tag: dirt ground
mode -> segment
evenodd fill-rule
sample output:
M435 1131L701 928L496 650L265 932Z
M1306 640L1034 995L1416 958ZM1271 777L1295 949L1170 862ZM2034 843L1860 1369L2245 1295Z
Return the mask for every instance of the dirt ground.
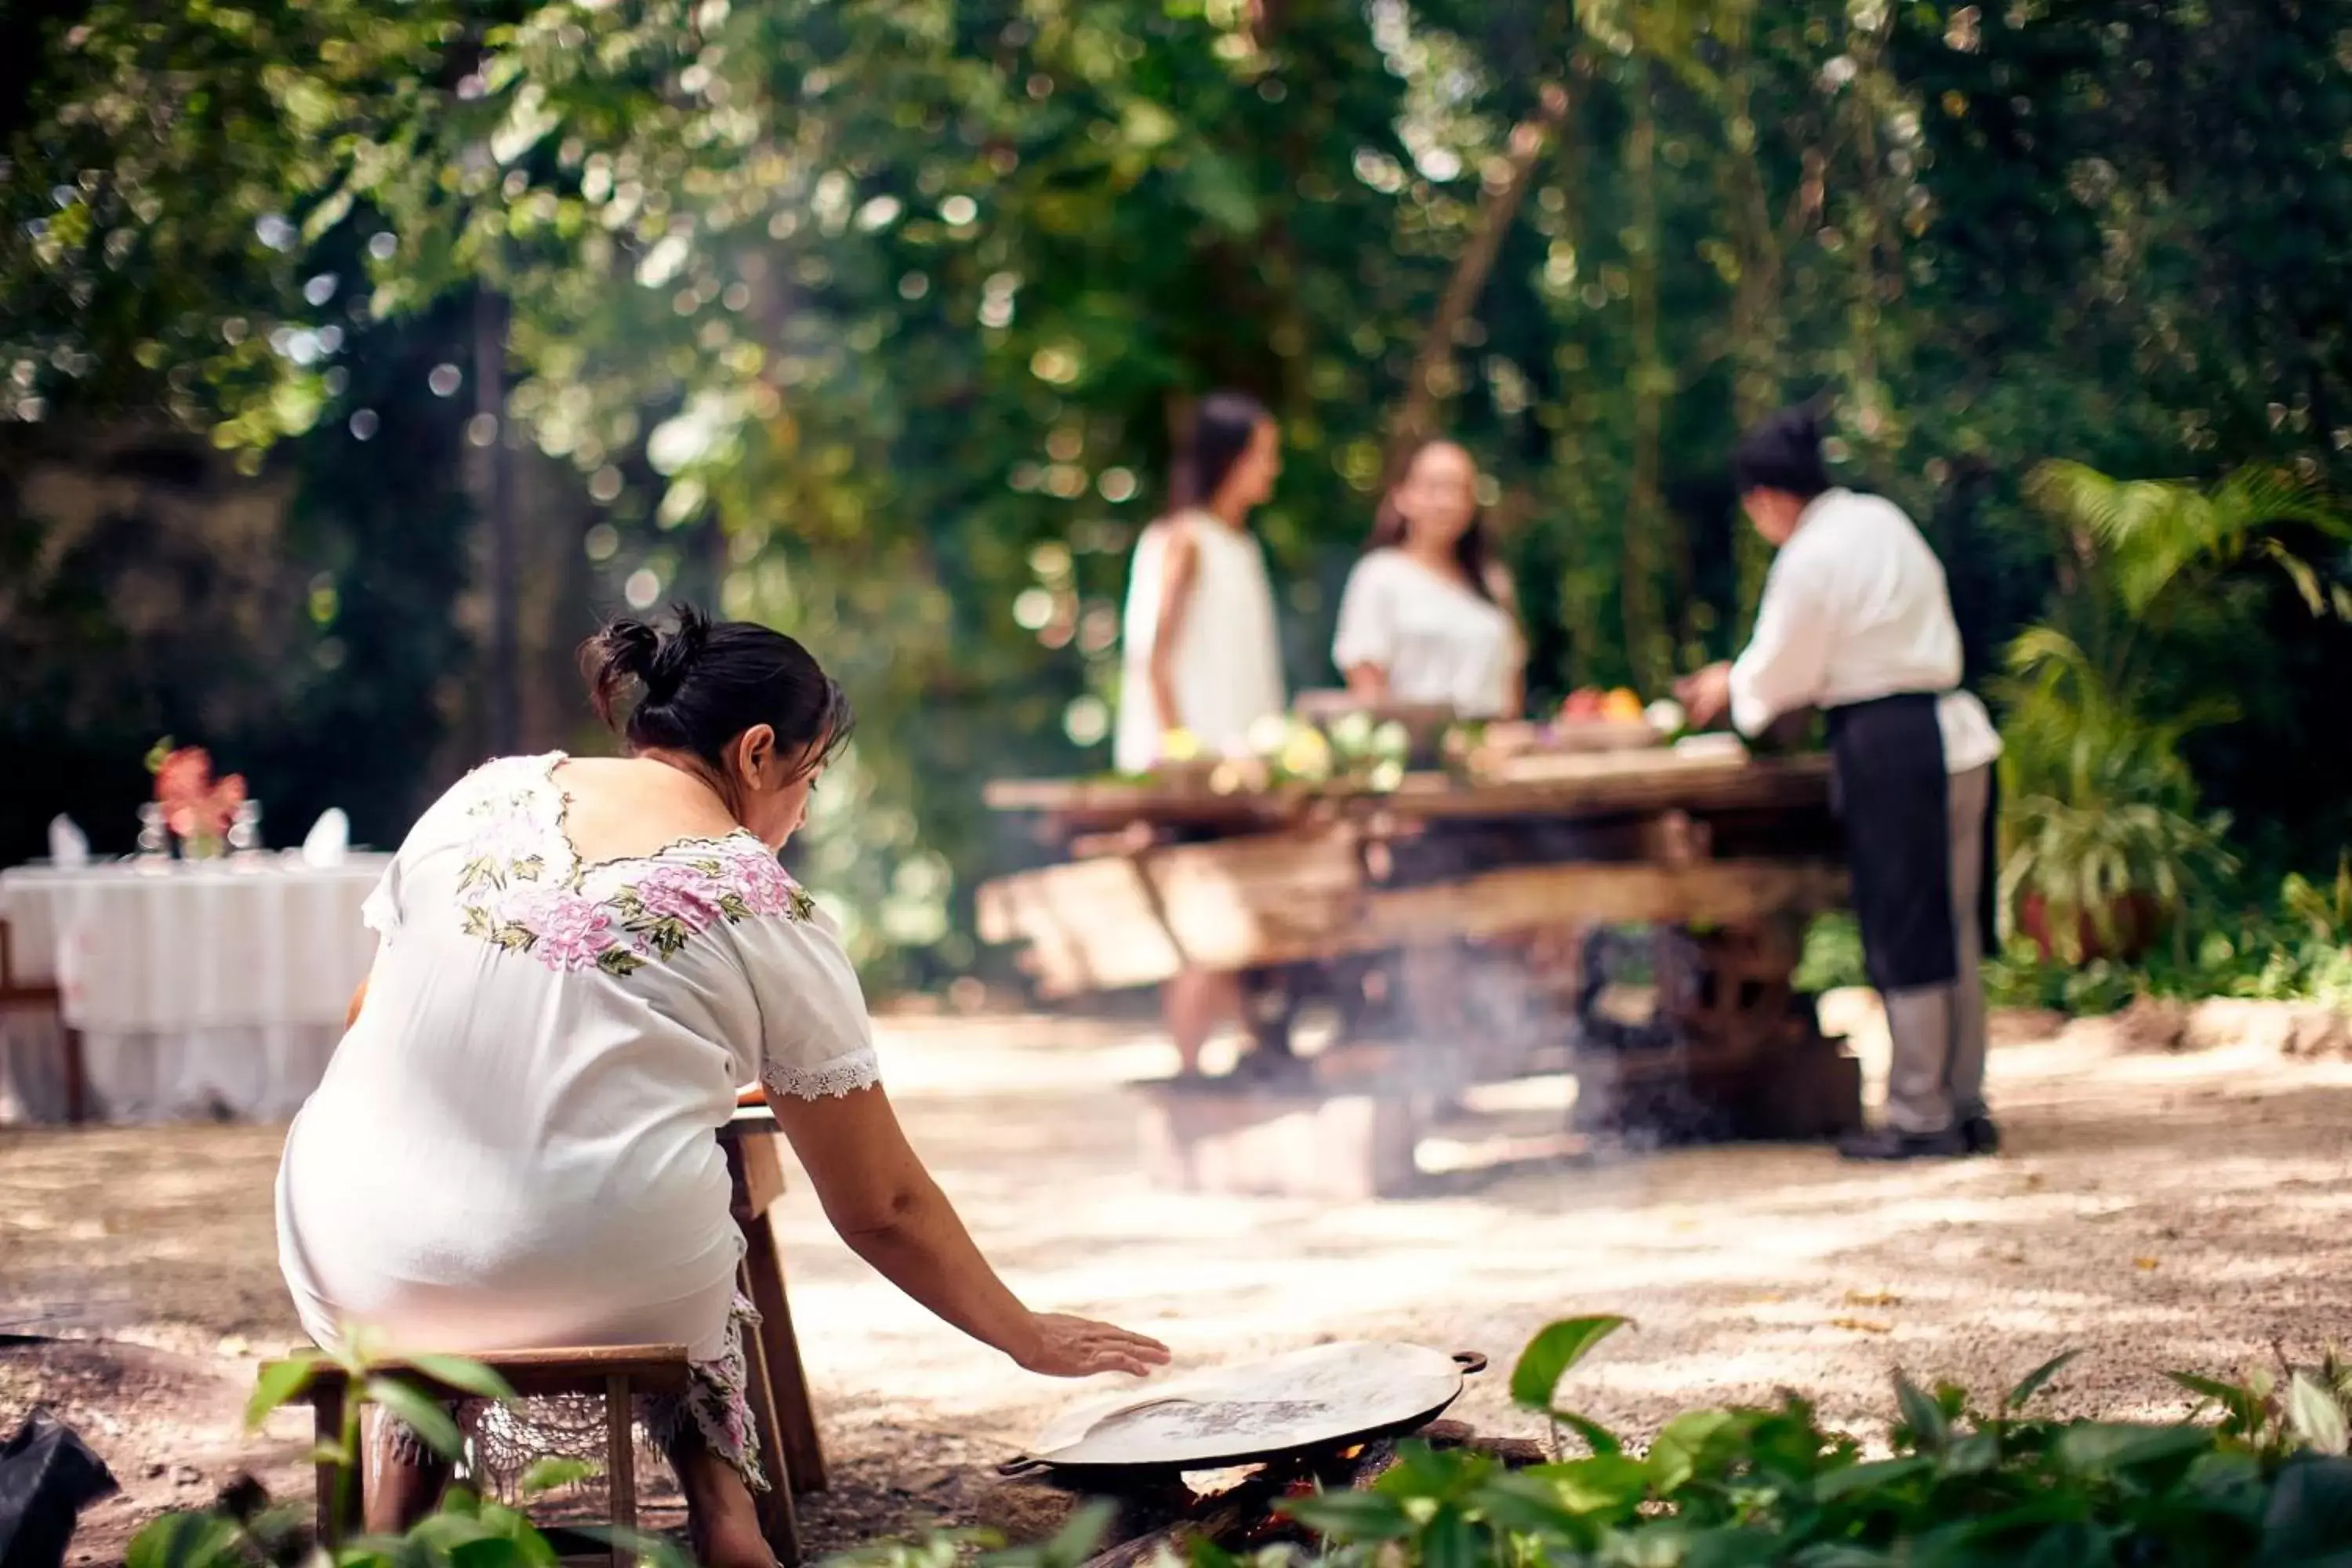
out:
M1494 1432L1531 1431L1508 1407L1499 1370L1541 1324L1562 1314L1615 1310L1638 1321L1575 1375L1570 1392L1587 1413L1640 1435L1679 1408L1802 1389L1858 1432L1882 1429L1895 1367L1994 1390L2063 1349L2088 1350L2056 1391L2060 1407L2129 1417L2180 1411L2166 1369L2227 1371L2315 1351L2341 1328L2352 1236L2352 1063L2291 1059L2256 1043L2178 1055L2133 1054L2096 1029L2009 1028L1991 1086L2010 1145L2001 1159L1887 1169L1851 1168L1819 1147L1726 1147L1591 1157L1446 1184L1441 1196L1348 1205L1189 1195L1155 1189L1139 1170L1130 1082L1167 1071L1165 1048L1143 1029L1072 1021L894 1019L882 1031L887 1077L915 1141L1013 1287L1035 1305L1110 1317L1167 1338L1185 1365L1251 1357L1338 1337L1400 1338L1495 1357L1455 1413ZM275 1271L269 1189L281 1131L255 1126L0 1132L0 1434L45 1402L108 1457L126 1491L87 1517L77 1560L115 1562L139 1520L200 1502L241 1468L302 1496L300 1421L289 1417L250 1440L235 1425L256 1362L297 1338ZM1096 1392L1035 1380L930 1320L847 1254L799 1187L782 1220L794 1310L837 1479L803 1515L818 1551L985 1515L989 1470L1066 1401ZM1856 1037L1868 1067L1884 1054L1867 1021Z

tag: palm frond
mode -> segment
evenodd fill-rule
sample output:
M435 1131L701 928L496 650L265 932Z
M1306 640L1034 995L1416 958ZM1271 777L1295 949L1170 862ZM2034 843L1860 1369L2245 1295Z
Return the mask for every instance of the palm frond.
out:
M2337 540L2352 540L2352 521L2329 495L2289 470L2256 467L2237 469L2206 490L2186 480L2116 480L2082 464L2054 461L2040 465L2027 479L2027 497L2051 519L2089 539L2126 607L2135 616L2147 615L2169 590L2206 568L2224 568L2254 548L2287 573L2315 614L2326 614L2335 598L2322 587L2317 571L2266 534L2283 525L2305 525Z

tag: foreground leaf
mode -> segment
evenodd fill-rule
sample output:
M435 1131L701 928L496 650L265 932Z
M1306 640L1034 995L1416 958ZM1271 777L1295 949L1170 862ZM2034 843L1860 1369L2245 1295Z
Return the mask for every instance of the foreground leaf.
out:
M1632 1321L1622 1316L1599 1315L1561 1321L1547 1327L1526 1347L1515 1367L1510 1384L1512 1397L1520 1406L1548 1413L1561 1379L1598 1343Z
M248 1430L257 1430L275 1411L297 1399L309 1389L320 1368L321 1357L304 1354L264 1365L257 1378L256 1385L244 1410L244 1422Z
M413 1354L404 1358L413 1369L462 1393L501 1403L511 1403L517 1395L502 1375L481 1363L459 1357L436 1354Z
M1402 1501L1379 1492L1339 1491L1281 1500L1276 1510L1339 1542L1397 1541L1412 1533L1412 1522Z
M1108 1534L1116 1518L1117 1506L1108 1501L1093 1501L1079 1510L1047 1543L1045 1556L1050 1564L1078 1564L1093 1555Z
M1644 1462L1613 1453L1560 1464L1535 1467L1520 1473L1522 1477L1546 1484L1563 1506L1579 1514L1629 1512L1647 1498L1650 1473Z
M1935 1399L1901 1373L1897 1373L1895 1379L1897 1402L1902 1424L1917 1447L1929 1452L1939 1452L1948 1445L1950 1435L1949 1424L1941 1407Z
M1855 1464L1827 1472L1814 1481L1814 1500L1825 1504L1892 1485L1933 1471L1935 1462L1926 1456L1915 1455Z
M2009 1394L2003 1401L2004 1410L2011 1412L2019 1411L2062 1371L2084 1352L2079 1349L2068 1351L2046 1362L2027 1374Z
M2251 1387L2231 1384L2201 1375L2176 1372L2166 1374L2168 1380L2188 1391L2220 1404L2238 1431L2250 1434L2261 1425L2260 1407L2264 1395Z
M408 1385L388 1377L379 1376L369 1379L365 1385L365 1396L409 1426L426 1446L442 1458L454 1460L462 1457L464 1443L462 1434L446 1410L438 1403Z
M1547 1413L1554 1422L1571 1430L1585 1442L1595 1457L1611 1457L1622 1454L1622 1443L1612 1432L1591 1419L1573 1412L1555 1409Z
M2071 1470L2096 1473L2187 1458L2210 1448L2214 1439L2210 1431L2192 1426L2156 1426L2117 1423L2083 1423L2063 1430L2054 1447L2059 1461Z
M130 1545L125 1559L125 1568L222 1568L243 1561L237 1549L240 1532L235 1522L220 1516L181 1513L163 1516L142 1530Z
M1672 1495L1696 1476L1699 1458L1712 1441L1738 1419L1731 1411L1700 1409L1675 1417L1661 1429L1650 1448L1645 1461L1653 1488L1661 1497Z
M1424 1530L1420 1543L1421 1568L1481 1568L1480 1533L1460 1510L1450 1506L1441 1509Z
M1501 1531L1520 1536L1555 1537L1588 1547L1597 1529L1592 1522L1565 1505L1559 1490L1528 1473L1501 1476L1476 1493L1475 1504L1486 1519Z
M2348 1434L2344 1409L2333 1394L2299 1371L2291 1378L2286 1401L2288 1426L2311 1448L2324 1455L2345 1456L2352 1434Z

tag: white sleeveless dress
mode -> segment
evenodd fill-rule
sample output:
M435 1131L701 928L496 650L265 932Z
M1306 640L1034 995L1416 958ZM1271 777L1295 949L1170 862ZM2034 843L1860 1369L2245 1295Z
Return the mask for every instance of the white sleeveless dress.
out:
M1255 536L1198 509L1150 524L1135 549L1124 616L1120 706L1114 742L1115 765L1121 773L1144 773L1160 762L1162 735L1172 725L1181 725L1211 753L1244 754L1249 728L1261 718L1284 712L1286 699L1273 595L1261 545ZM1173 682L1180 712L1172 717L1159 713L1149 674L1158 626L1169 546L1180 532L1189 532L1197 543L1197 568L1175 655Z

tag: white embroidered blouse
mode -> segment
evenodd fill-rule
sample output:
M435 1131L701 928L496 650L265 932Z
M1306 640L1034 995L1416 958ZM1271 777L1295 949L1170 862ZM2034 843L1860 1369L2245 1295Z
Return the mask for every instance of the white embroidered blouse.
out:
M751 834L677 840L651 855L583 864L565 835L558 755L493 761L460 782L419 820L363 910L381 942L363 1010L288 1136L277 1189L281 1267L308 1331L329 1343L345 1322L367 1323L404 1348L471 1352L566 1344L683 1342L698 1359L719 1353L741 1244L716 1131L734 1113L738 1086L758 1079L772 1095L815 1099L872 1087L879 1079L863 994L835 928Z

